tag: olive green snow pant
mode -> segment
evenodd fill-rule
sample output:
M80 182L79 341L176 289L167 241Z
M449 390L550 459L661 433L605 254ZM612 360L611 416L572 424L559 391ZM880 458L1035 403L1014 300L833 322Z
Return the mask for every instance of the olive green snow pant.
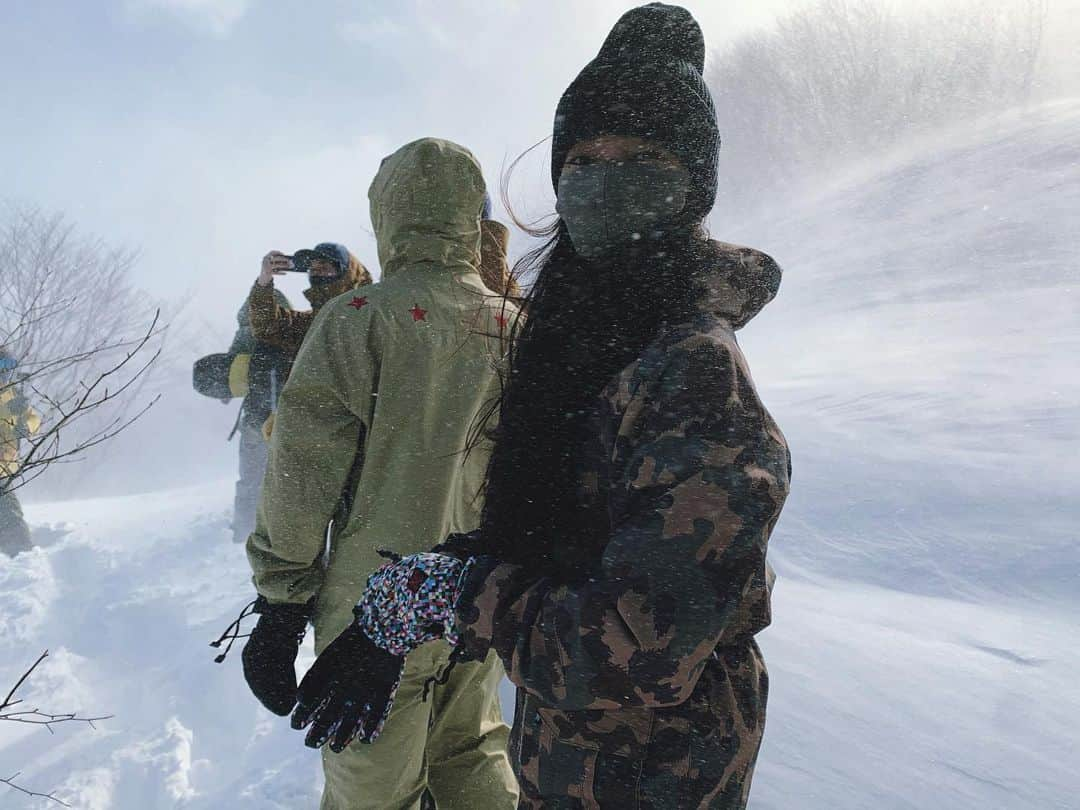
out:
M21 552L32 548L31 533L24 519L21 507L14 493L0 493L0 552L12 557Z
M425 787L434 799L437 810L513 810L517 807L518 787L507 756L508 728L501 715L497 688L505 671L493 652L485 662L457 664L445 685L432 685L427 702L423 701L424 683L447 665L450 649L444 642L427 643L408 656L405 671L390 715L379 738L371 745L354 744L338 755L323 747L325 786L320 810L418 810Z

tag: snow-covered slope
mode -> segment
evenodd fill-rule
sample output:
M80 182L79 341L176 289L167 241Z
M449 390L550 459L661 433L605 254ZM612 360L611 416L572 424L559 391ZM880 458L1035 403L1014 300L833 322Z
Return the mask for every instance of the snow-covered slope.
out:
M1008 115L856 171L770 212L770 217L728 228L714 222L714 233L763 248L776 256L786 270L780 295L741 337L762 393L794 446L794 489L772 546L779 566L788 573L806 569L914 592L975 597L988 593L1076 600L1080 592L1076 527L1080 521L1080 121L1080 100Z
M244 548L231 544L228 520L233 483L222 481L209 486L159 494L34 506L28 510L30 521L62 522L72 531L54 545L23 554L10 563L0 557L0 683L8 684L47 646L52 652L26 692L27 702L48 710L115 715L93 730L60 724L53 738L42 730L0 728L0 771L23 771L18 782L28 788L51 791L74 807L90 810L138 810L154 808L317 808L321 778L317 754L304 748L285 722L263 710L248 693L239 670L239 647L222 666L214 664L210 643L251 597ZM0 787L0 808L44 806ZM314 653L306 646L300 663L306 667Z
M751 805L753 810L1046 809L1077 807L1080 715L1080 627L1077 623L1080 401L1076 212L1080 210L1080 104L1062 104L979 126L836 180L810 198L792 198L768 220L713 228L715 235L765 248L787 267L783 293L741 337L759 386L794 446L794 492L773 541L778 570L773 627L761 636L773 678L767 734ZM320 789L318 758L286 724L262 710L243 686L237 654L218 667L208 644L251 596L243 550L227 541L228 480L195 488L104 500L33 505L27 512L33 523L66 523L71 533L13 561L0 557L0 684L11 683L45 646L53 653L27 688L28 703L52 710L115 715L92 729L61 724L54 734L0 723L0 777L21 770L20 783L89 810L316 808ZM0 808L49 807L0 786Z
M321 781L317 755L302 746L301 736L257 705L243 684L236 650L224 665L213 665L209 643L250 596L243 551L229 542L226 519L230 482L156 495L37 507L30 518L67 521L73 531L56 544L0 564L0 682L9 683L46 643L53 653L25 693L29 703L50 710L115 715L92 729L61 724L53 737L42 729L0 728L0 769L31 789L57 789L57 796L83 810L192 809L315 810ZM1078 788L1075 729L1080 721L1080 628L1063 613L1045 605L977 604L908 594L852 583L787 579L777 585L775 626L762 637L773 680L766 746L755 785L754 810L900 808L1070 808ZM50 804L0 789L0 808L46 807ZM311 648L306 647L299 666L310 664Z

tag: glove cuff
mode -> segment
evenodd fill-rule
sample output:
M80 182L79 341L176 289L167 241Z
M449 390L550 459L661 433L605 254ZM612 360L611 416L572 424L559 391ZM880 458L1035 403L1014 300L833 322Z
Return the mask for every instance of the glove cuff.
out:
M314 597L304 604L290 603L273 603L261 595L255 601L252 612L260 615L260 621L265 621L271 624L294 630L298 633L305 631L314 611L315 599Z
M464 563L481 553L482 543L480 530L475 530L467 533L457 533L449 535L444 541L431 549L431 553L453 557Z

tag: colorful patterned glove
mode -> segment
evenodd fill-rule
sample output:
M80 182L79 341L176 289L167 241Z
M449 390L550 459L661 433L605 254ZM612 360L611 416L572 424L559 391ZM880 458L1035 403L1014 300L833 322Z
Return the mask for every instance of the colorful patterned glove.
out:
M457 646L458 638L454 628L454 609L472 560L462 561L457 558L429 552L411 555L385 565L369 577L366 590L355 610L360 628L379 647L394 655L403 656L427 641L443 637L453 646Z
M454 610L464 578L473 562L435 553L422 553L389 562L369 577L366 591L354 610L355 621L320 654L300 684L292 725L296 730L310 727L304 743L316 749L329 742L331 750L339 752L354 740L367 744L376 741L392 707L405 661L405 655L425 642L444 636L453 646L458 642L453 626Z

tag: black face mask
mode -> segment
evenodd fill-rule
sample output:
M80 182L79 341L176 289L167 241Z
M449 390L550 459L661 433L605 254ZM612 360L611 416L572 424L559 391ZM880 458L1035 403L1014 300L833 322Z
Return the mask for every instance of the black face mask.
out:
M332 260L332 264L336 268L336 272L332 275L312 275L309 268L308 277L309 282L312 287L323 287L340 282L346 276L346 267L342 266L340 262L336 260Z
M653 239L662 234L665 225L672 222L685 207L689 188L689 173L681 167L666 166L650 161L601 161L592 164L567 166L560 177L556 209L565 223L576 252L584 258L595 258L636 240Z

